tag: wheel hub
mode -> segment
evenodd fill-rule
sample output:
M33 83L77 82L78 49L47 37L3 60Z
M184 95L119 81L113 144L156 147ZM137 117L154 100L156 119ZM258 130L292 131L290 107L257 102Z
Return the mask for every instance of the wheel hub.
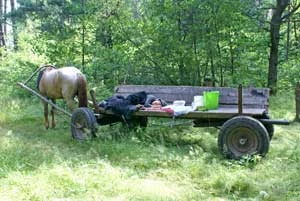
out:
M239 141L240 145L245 145L247 142L247 138L241 138Z
M236 156L242 155L245 153L250 153L257 149L258 143L257 138L253 131L250 129L246 127L239 127L231 132L229 135L228 142L229 148Z

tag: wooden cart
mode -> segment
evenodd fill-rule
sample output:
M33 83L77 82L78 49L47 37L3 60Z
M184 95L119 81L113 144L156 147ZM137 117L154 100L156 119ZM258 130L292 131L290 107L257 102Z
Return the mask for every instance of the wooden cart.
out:
M268 151L271 139L274 133L274 124L286 125L290 123L285 120L271 120L268 114L269 98L269 88L243 88L240 85L238 88L216 87L171 86L141 85L122 85L115 88L115 95L121 95L126 96L133 93L144 91L162 99L169 103L173 103L174 100L185 100L187 105L191 104L194 96L203 94L204 91L219 91L219 106L217 110L198 111L194 111L175 117L182 119L192 119L195 127L221 127L218 138L218 147L221 154L228 158L238 159L246 155L258 154L264 156ZM72 136L77 139L84 139L89 138L95 135L97 125L105 125L123 121L122 117L113 113L113 112L99 107L95 99L94 92L91 93L94 105L94 111L88 108L78 108L72 113L71 122L71 126ZM147 126L148 118L152 117L167 118L174 118L172 114L167 113L163 111L153 111L139 110L133 113L133 120L136 124L145 127Z

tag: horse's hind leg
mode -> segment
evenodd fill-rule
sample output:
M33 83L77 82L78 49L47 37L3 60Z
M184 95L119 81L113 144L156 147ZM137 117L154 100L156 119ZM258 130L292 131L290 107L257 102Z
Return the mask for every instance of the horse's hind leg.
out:
M74 99L70 97L65 97L64 99L67 104L69 109L70 109L71 113L76 107L75 106Z
M52 123L52 128L55 128L56 127L55 116L54 118L55 113L55 109L53 106L51 109ZM51 101L55 104L56 104L56 101L54 100Z
M44 124L46 129L50 128L49 127L48 112L48 104L45 102L43 102L44 106Z

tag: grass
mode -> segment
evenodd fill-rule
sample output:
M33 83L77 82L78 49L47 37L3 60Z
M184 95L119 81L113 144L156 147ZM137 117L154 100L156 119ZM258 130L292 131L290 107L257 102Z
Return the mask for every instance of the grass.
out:
M193 128L188 125L179 126L172 128L165 126L153 126L134 132L128 132L117 126L111 127L107 126L99 127L98 137L93 140L80 142L71 138L68 119L60 115L57 120L57 128L45 130L43 126L42 106L36 98L24 99L11 99L2 95L0 106L0 200L18 201L22 200L35 201L70 201L115 200L119 201L136 200L162 201L177 200L183 201L198 200L226 201L233 200L264 200L271 201L280 200L295 201L300 199L300 138L299 134L300 124L294 123L288 126L275 126L275 134L266 157L244 158L237 161L223 159L218 152L217 141L218 130L214 128ZM292 120L294 116L294 106L292 93L286 93L271 98L271 118L284 118Z

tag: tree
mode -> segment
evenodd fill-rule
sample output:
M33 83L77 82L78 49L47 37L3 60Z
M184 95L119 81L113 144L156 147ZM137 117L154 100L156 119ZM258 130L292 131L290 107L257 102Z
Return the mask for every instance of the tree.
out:
M3 23L4 37L6 37L7 33L7 0L4 0L4 12Z
M45 56L48 62L58 65L74 65L83 67L85 73L93 79L95 83L103 83L112 87L120 83L141 84L202 85L205 79L210 78L216 86L236 86L240 84L247 85L254 82L256 86L265 86L277 78L277 62L282 59L284 67L278 76L287 78L291 74L297 75L296 68L290 68L289 62L298 62L297 51L299 44L299 15L293 15L290 19L290 24L284 23L294 11L299 0L293 0L288 11L286 6L276 13L274 8L274 14L268 14L270 1L254 0L241 1L237 0L184 1L176 0L151 1L145 0L54 0L18 0L18 6L7 16L14 29L9 38L9 42L19 38L19 47L21 51L25 40L37 54ZM278 87L287 86L293 82L287 79L283 83L281 78ZM12 4L15 0L0 0L4 5L4 25L5 23L5 2ZM280 47L285 47L286 51L278 55ZM271 36L273 45L268 50ZM273 69L267 67L268 60L272 65ZM285 30L290 29L286 34L283 30L279 36L280 29ZM271 26L269 19L273 16ZM275 23L279 15L279 23ZM270 34L269 26L274 34Z
M3 0L0 0L0 47L5 46L4 31L4 22L3 18L4 20L3 7L4 6L3 3L4 3Z
M15 6L15 0L11 0L10 2L11 4L10 3L11 9L11 18L12 30L13 42L14 46L14 50L18 50L18 43L17 26L16 22L15 9L16 11Z
M290 3L290 0L277 0L277 3L272 16L270 26L270 34L271 44L270 48L269 65L268 82L268 86L271 90L271 94L276 94L277 88L278 61L279 63L278 56L279 49L280 33L280 28L283 22L288 18L300 7L300 3L297 5L290 11L287 14L283 15L286 9Z

